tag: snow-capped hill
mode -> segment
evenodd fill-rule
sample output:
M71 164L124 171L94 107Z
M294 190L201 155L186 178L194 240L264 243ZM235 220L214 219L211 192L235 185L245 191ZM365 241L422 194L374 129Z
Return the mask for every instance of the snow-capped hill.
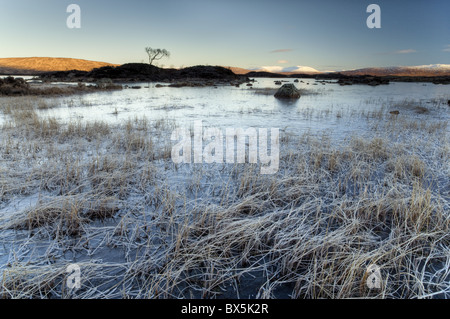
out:
M323 73L311 67L305 66L293 66L289 67L275 66L262 66L262 67L251 69L251 71L258 71L275 73L284 74L314 74Z
M432 64L430 65L424 65L412 67L411 68L423 69L430 70L450 70L450 65L448 64Z
M341 73L348 75L362 75L385 76L450 76L450 65L446 64L430 64L432 65L409 66L385 67L380 67L366 68L354 70L342 71Z
M321 72L311 67L305 66L296 66L292 67L286 68L282 71L285 73L299 73L308 74L321 73Z

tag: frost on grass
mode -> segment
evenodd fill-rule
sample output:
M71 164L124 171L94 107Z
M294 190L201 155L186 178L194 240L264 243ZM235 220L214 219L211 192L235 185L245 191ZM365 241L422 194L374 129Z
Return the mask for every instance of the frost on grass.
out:
M171 150L170 135L176 124L167 120L151 121L145 118L132 118L119 126L101 122L77 122L62 123L56 118L41 116L37 104L24 102L19 105L4 104L2 110L5 117L0 134L1 174L0 191L0 297L5 298L344 298L352 297L397 298L449 297L450 264L449 243L449 145L446 121L419 122L415 119L391 117L386 111L375 116L360 113L360 119L369 127L364 135L351 135L340 141L326 133L282 134L280 168L276 175L261 175L258 165L243 164L229 165L174 165L170 158ZM74 291L67 288L66 266L75 262L81 267L81 289ZM381 268L381 289L367 289L367 269L372 263Z

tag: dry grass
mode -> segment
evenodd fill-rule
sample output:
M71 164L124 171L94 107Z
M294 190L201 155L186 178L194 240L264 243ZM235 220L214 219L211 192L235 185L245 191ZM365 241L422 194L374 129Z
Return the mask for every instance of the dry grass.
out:
M153 121L143 118L132 118L120 125L83 122L60 123L57 119L40 115L39 104L23 101L20 105L2 105L2 111L8 118L1 128L0 241L6 261L1 265L0 296L4 298L366 298L419 298L448 297L450 268L449 168L450 151L446 124L436 121L423 124L412 120L364 114L371 128L369 136L352 136L338 143L326 133L283 136L280 172L275 175L260 175L258 165L174 165L170 159L170 132L176 125L168 119ZM67 288L65 267L74 261L81 267L82 288L74 292ZM373 264L380 266L382 278L381 289L367 289L368 267ZM15 205L18 201L38 196L37 200L27 205Z
M39 84L41 85L30 85L22 79L9 77L5 80L0 79L0 96L62 96L95 92L104 91L121 90L123 86L114 84L111 80L102 79L94 85L92 84L87 85L80 82L77 86L67 85ZM48 107L42 104L38 109L47 109Z

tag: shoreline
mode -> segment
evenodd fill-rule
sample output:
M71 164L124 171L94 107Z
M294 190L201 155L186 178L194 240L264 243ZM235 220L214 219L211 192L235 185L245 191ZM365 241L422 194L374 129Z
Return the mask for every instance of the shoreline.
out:
M450 84L450 75L426 76L404 76L388 75L384 76L364 75L347 75L343 73L299 74L290 74L290 75L265 72L258 72L252 71L246 74L235 74L228 68L217 66L209 66L201 65L179 69L165 69L141 63L130 63L114 67L109 66L96 69L89 71L76 71L78 70L49 72L36 74L38 78L44 81L77 82L94 82L100 79L110 79L114 82L132 83L135 82L161 82L202 81L206 83L212 81L223 83L235 82L241 84L248 82L250 78L280 78L293 79L306 78L319 80L337 80L339 84L351 85L352 84L363 84L374 85L387 84L390 82L419 82L439 84Z

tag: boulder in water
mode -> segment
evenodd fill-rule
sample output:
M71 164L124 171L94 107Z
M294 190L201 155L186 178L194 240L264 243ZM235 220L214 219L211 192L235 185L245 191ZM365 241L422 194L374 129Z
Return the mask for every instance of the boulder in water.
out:
M284 99L296 99L300 98L301 94L299 90L296 88L294 84L284 84L275 94L274 96L277 98Z

